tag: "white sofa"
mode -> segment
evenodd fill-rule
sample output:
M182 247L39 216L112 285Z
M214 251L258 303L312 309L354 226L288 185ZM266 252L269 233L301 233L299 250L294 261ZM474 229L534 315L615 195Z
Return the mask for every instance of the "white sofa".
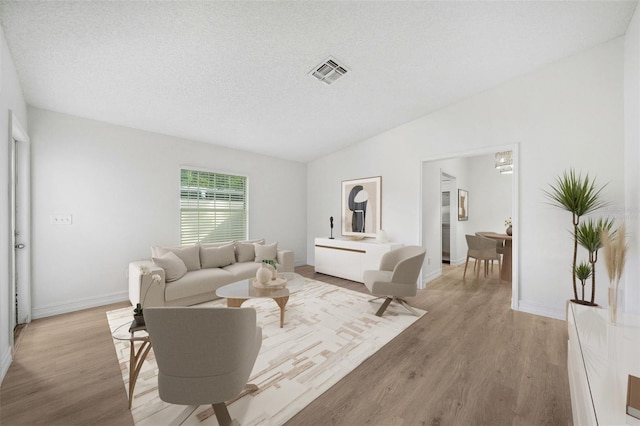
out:
M152 247L152 259L130 262L129 267L129 299L134 306L139 302L143 307L156 306L187 306L212 300L217 298L215 292L220 287L243 279L254 278L262 260L276 259L278 272L294 272L294 259L292 251L277 249L277 243L265 244L264 239L235 242L169 247Z

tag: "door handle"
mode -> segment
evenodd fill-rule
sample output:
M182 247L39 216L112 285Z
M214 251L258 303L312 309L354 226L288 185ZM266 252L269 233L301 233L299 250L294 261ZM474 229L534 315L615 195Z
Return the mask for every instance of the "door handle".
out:
M16 244L15 243L14 248L19 249L23 249L25 248L25 244L19 243L21 244Z

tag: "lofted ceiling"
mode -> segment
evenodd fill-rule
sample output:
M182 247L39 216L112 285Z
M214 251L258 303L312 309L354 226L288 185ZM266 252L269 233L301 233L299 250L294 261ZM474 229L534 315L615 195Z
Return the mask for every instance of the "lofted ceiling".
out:
M551 62L623 35L636 7L637 1L335 1L222 2L218 1L0 1L0 20L28 105L134 128L305 162L390 129ZM347 74L329 86L308 75L310 70L331 56L347 68Z

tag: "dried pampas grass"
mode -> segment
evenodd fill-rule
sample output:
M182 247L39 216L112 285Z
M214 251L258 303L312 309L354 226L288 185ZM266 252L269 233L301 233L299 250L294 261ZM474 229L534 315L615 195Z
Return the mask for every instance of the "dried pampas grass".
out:
M605 262L609 278L612 285L615 283L616 288L619 281L625 265L628 248L628 244L626 242L626 227L624 223L615 231L610 233L603 230L601 237Z

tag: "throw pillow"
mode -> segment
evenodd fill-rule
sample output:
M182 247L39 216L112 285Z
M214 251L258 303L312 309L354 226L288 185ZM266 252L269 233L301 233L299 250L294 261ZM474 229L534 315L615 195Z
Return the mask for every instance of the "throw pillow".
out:
M259 238L261 239L244 240L240 241L236 241L236 242L241 243L252 243L264 244L265 242L265 238Z
M170 247L158 247L156 246L152 247L152 256L159 257L169 252L172 252L178 256L184 263L188 271L193 271L201 269L200 260L200 251L198 245L186 245L188 246Z
M208 247L220 247L230 244L234 245L235 241L224 241L226 242L207 243L200 243L200 246L203 247L207 248Z
M187 271L187 268L183 261L173 252L170 251L158 257L152 257L153 262L165 270L165 281L168 282L176 281L185 275Z
M277 256L277 242L270 244L266 245L258 244L254 244L255 256L255 262L261 263L264 260L275 260Z
M212 246L208 247L204 246L200 246L200 257L202 268L212 268L223 267L235 263L234 243L230 243L222 246Z
M236 259L238 263L246 262L250 262L254 261L255 257L255 251L253 243L248 243L236 242L235 245L236 255Z

